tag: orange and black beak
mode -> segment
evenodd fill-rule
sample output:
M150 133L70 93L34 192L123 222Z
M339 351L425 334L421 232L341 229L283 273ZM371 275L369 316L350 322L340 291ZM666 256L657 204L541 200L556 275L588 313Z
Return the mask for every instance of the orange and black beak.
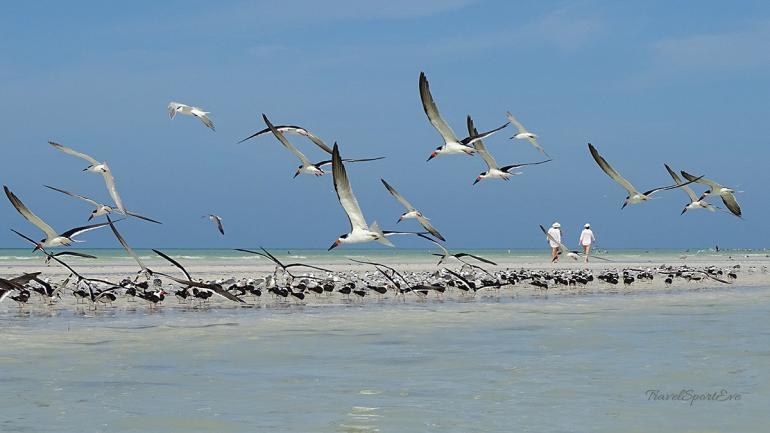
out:
M429 157L426 162L429 161L437 156L437 152L435 151L433 151Z
M329 247L327 251L329 251L337 247L341 244L341 241L338 239Z
M477 176L477 177L473 183L473 185L474 185L481 181L482 177L481 179L481 176Z
M42 243L37 243L34 248L33 251L34 252L38 250L43 248L43 247Z

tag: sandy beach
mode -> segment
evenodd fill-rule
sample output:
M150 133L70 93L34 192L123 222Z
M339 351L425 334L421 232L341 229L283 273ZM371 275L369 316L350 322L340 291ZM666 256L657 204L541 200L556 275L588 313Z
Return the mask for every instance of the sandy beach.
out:
M531 296L569 296L683 291L740 287L770 287L770 258L763 252L731 252L703 254L665 253L605 254L612 262L593 260L587 264L564 257L557 263L548 263L547 258L524 254L511 254L501 251L488 254L499 266L484 266L492 273L510 270L523 270L554 272L587 270L596 275L607 270L655 271L656 278L651 281L636 282L630 285L610 284L596 280L584 286L567 286L553 285L546 291L525 282L505 286L501 289L481 291L476 296L522 297ZM307 254L276 254L279 259L287 263L300 262L332 270L332 275L323 271L294 269L297 280L307 275L322 277L337 275L342 282L359 277L364 279L376 276L376 269L371 265L356 263L349 260L371 260L388 265L417 282L445 268L457 271L470 269L452 257L438 267L433 256L416 254L373 257L365 251L350 251L349 254L325 255L319 253ZM207 281L224 280L258 279L273 274L276 268L269 260L256 256L239 256L211 259L201 256L177 254L172 249L168 254L177 260L186 268L193 278ZM85 277L102 279L117 282L125 278L136 278L137 265L132 261L120 255L94 260L74 258L66 260ZM70 274L65 268L53 263L45 264L39 259L5 257L0 267L0 273L5 279L25 273L41 272L41 278L47 278L55 284L63 280ZM661 270L667 267L675 269L683 266L699 269L715 267L724 271L726 284L709 278L693 281L677 278L670 284L663 283L666 273ZM158 272L184 277L180 271L156 255L149 254L142 256L147 267ZM290 300L307 305L324 305L348 299L337 293L318 296L309 293L304 300ZM469 298L468 294L451 288L446 293L434 295L444 300ZM249 305L274 303L278 300L266 293L261 299L250 297L244 298ZM393 291L375 298L381 301L396 299L403 301L415 300L415 297L397 297ZM220 307L237 306L231 302L215 297L207 305ZM15 303L6 301L0 307L0 311L9 311L18 309ZM71 296L62 296L61 309L75 304ZM161 277L165 288L182 288L176 283ZM163 304L169 307L177 305L177 301L171 294ZM738 277L733 280L726 277L731 270ZM125 305L120 296L114 306ZM43 304L34 298L30 305Z

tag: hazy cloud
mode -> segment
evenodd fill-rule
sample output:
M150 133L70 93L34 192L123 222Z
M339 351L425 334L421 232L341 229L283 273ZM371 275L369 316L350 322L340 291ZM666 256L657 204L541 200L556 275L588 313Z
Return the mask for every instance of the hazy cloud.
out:
M683 77L689 79L710 80L732 74L767 69L770 65L770 52L767 45L770 40L770 22L764 21L757 24L731 32L724 32L692 35L663 39L653 44L651 56L648 66L642 73L634 77L631 81L637 84L646 85L663 79L668 80Z

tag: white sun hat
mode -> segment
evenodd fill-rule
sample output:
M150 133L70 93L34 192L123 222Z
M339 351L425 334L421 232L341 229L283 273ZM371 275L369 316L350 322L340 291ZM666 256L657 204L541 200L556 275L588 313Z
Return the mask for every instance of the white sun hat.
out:
M587 223L583 226L586 228L590 228L590 223Z
M554 222L552 225L553 228L560 228L561 226L559 222Z

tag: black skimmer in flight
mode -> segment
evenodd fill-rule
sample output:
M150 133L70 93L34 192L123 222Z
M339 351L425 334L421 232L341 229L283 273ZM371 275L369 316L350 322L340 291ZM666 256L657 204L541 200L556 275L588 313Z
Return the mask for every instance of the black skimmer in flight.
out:
M690 199L691 202L685 206L681 213L682 215L689 210L698 209L706 209L712 212L716 211L716 207L704 200L703 197L698 198L693 190L687 185L680 187L687 195ZM679 175L666 164L663 164L677 185L683 183Z
M154 252L171 263L176 267L181 270L187 279L185 280L167 274L156 272L156 274L164 276L180 284L211 292L230 300L240 303L245 303L245 301L230 293L217 283L206 283L193 281L188 271L178 262L159 250L153 249Z
M106 216L108 223L116 238L126 251L137 263L141 267L141 272L148 276L155 274L153 271L146 267L139 257L128 244L123 237L117 230L108 213Z
M263 114L263 120L273 134L283 146L290 151L300 160L301 164L297 169L294 175L295 178L301 174L320 176L326 173L322 167L332 164L332 160L326 160L315 163L311 163L309 159L293 145L287 139L282 132L269 121L265 114ZM364 162L384 159L384 157L375 157L377 158L353 159L345 159L344 162ZM322 142L318 142L319 147L331 154L332 150Z
M338 199L348 218L351 229L350 232L342 235L328 248L330 250L342 244L362 243L365 242L376 241L388 246L395 246L386 237L384 232L380 229L378 224L375 222L370 226L367 224L360 207L354 195L343 163L339 153L338 145L335 144L333 150L332 161L333 183Z
M443 254L432 254L440 258L436 266L440 266L448 257L453 257L462 263L469 266L486 271L482 268L476 265L471 264L464 260L464 258L471 258L480 262L488 264L493 266L497 266L497 263L479 256L463 252L457 253L450 253L445 247L435 240L430 237L423 234L416 235L431 242L442 250Z
M81 200L93 205L95 208L88 217L88 221L91 221L93 218L115 212L116 213L121 213L120 211L109 206L98 202L90 198L61 189L46 185L43 185L50 189ZM158 224L162 223L155 220L135 213L127 210L123 214Z
M291 263L285 264L278 259L272 254L264 248L260 247L262 252L255 251L246 249L236 249L234 250L239 251L257 255L264 257L270 260L274 263L294 279L295 277L289 270L290 268L297 267L302 267L331 273L331 270L315 266L305 264L301 263ZM305 277L308 278L313 278L311 277Z
M535 134L526 130L526 129L510 112L506 112L506 115L510 123L516 127L518 132L509 139L527 139L532 145L534 147L545 156L551 158L537 141L538 136Z
M712 180L701 177L694 176L684 171L681 171L682 176L690 182L695 182L707 185L710 188L705 192L701 198L709 196L719 196L729 211L737 217L741 217L742 213L741 209L734 195L735 191L734 189L726 187Z
M35 250L47 247L49 248L61 246L68 246L75 242L83 242L74 239L74 237L85 232L103 227L108 223L102 223L73 228L64 232L59 234L49 225L28 209L24 203L6 186L4 186L5 193L9 200L18 212L26 219L45 233L46 237L35 244Z
M329 154L331 154L332 150L321 138L302 127L293 125L274 125L274 129L284 134L294 134L303 136L307 138L323 150ZM269 127L261 130L238 142L237 144L242 143L252 138L257 137L263 134L270 133L271 129Z
M475 141L482 139L506 127L507 123L495 129L477 135L459 139L452 129L444 120L441 116L430 92L428 80L422 71L419 78L419 88L422 104L425 112L430 122L443 138L444 143L433 151L428 159L428 161L437 156L455 154L464 154L471 155L475 153L475 149L472 145Z
M511 170L521 167L532 165L537 165L549 162L552 159L531 163L524 163L507 165L502 167L498 166L495 160L485 147L483 140L480 139L475 141L473 145L487 166L487 171L480 173L474 181L474 185L484 179L496 179L509 180L510 176L523 174L520 172L511 172ZM468 115L467 122L468 131L472 135L478 135L477 131L473 124L473 120Z
M208 116L209 113L198 107L188 105L172 101L168 105L168 112L171 119L173 119L177 113L185 115L197 117L204 125L214 131L215 129L213 122Z
M589 150L594 159L602 170L614 181L624 188L628 193L621 208L625 208L628 204L638 204L649 200L650 196L658 192L680 188L693 182L693 180L684 183L668 186L656 188L643 192L639 192L629 181L624 178L601 156L596 148L590 143L588 143Z
M403 213L399 218L398 223L404 219L415 219L431 234L442 241L447 241L432 225L427 217L426 217L410 203L388 183L383 179L380 180L386 188L394 198L395 198L406 208L407 212Z
M106 161L100 163L90 156L67 147L55 142L49 141L49 144L58 150L64 153L81 158L89 162L91 164L83 170L102 174L107 190L115 205L116 211L121 214L128 215L129 213L125 207L120 196L117 191L113 175ZM153 220L149 221L158 222ZM133 216L138 216L134 214Z

